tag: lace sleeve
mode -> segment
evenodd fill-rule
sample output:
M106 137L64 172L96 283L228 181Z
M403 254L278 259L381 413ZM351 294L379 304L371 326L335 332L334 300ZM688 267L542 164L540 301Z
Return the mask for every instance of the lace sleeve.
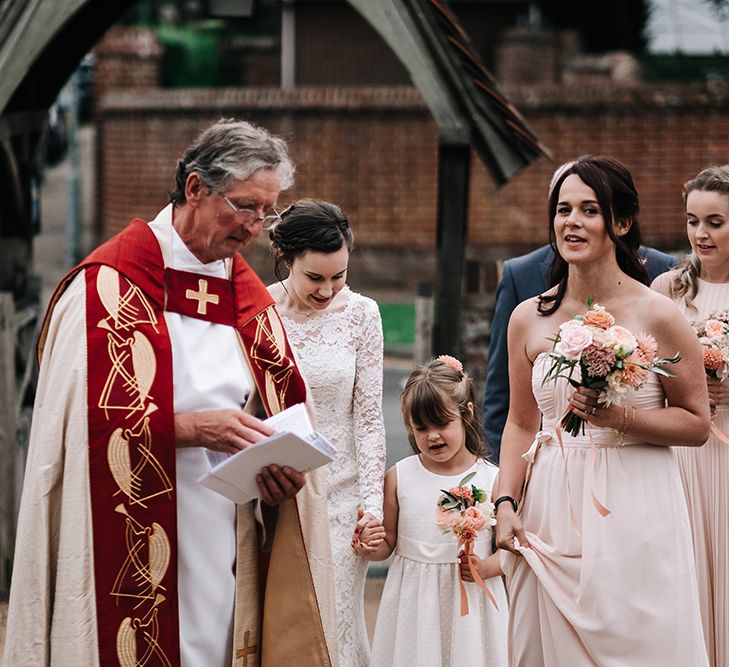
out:
M353 401L355 452L358 466L359 488L364 511L382 520L383 488L386 459L386 447L384 421L382 409L383 365L383 337L381 320L379 310L375 302L367 298L362 298L361 308L356 308L358 322L353 322L353 330L359 332L356 348L356 372Z

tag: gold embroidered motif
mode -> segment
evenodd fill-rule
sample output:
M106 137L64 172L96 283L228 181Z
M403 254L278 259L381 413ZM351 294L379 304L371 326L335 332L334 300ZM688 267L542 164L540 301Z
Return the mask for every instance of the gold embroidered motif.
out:
M280 401L278 392L273 375L269 371L265 371L264 375L265 381L265 389L267 402L271 413L275 414L283 410L283 406Z
M107 452L107 457L109 468L119 488L115 495L122 492L127 496L132 504L137 504L146 508L146 501L165 493L171 498L173 487L172 482L160 463L151 451L151 435L148 414L157 409L152 403L148 408L143 420L140 430L116 428L110 437ZM157 489L141 497L142 477L150 471L158 480ZM132 470L131 464L130 447L134 447L139 457L138 462ZM144 486L146 489L155 488L146 477Z
M110 367L97 404L108 420L110 409L127 411L111 435L107 447L107 463L118 488L113 497L123 492L132 506L147 508L146 501L162 494L172 498L174 488L170 478L153 451L150 415L158 410L151 393L157 370L155 350L149 339L138 327L148 325L159 334L155 312L142 291L113 269L102 265L97 273L96 285L100 300L109 314L96 325L107 332L107 350ZM165 598L160 592L166 589L161 583L170 566L172 551L169 537L162 525L152 520L150 525L144 525L132 516L124 504L118 504L114 511L124 516L124 534L126 554L121 550L117 564L124 558L109 594L118 602L122 598L129 600L140 617L127 616L119 626L116 639L116 651L121 667L140 667L155 665L172 666L159 642L158 612Z
M207 293L208 281L204 279L198 279L198 293L190 289L186 289L185 298L192 300L197 300L197 313L205 316L208 303L215 305L219 304L219 295Z
M113 321L115 330L126 330L141 324L151 324L157 332L157 319L153 310L143 292L112 268L102 265L99 269L97 276L97 290L101 301ZM123 294L121 294L120 286L125 288Z
M275 349L278 353L277 358L279 362L285 358L286 344L286 340L283 325L277 313L273 309L269 308L265 312L270 323L271 334L275 343Z
M130 515L124 505L120 504L114 510L126 517L126 539L127 555L115 579L111 594L116 597L125 597L140 600L134 607L138 607L145 601L156 599L157 589L165 589L160 583L164 576L169 565L171 554L170 542L166 532L158 523L153 522L151 527L142 525ZM123 581L130 576L139 588L139 593L122 593ZM147 549L147 562L144 562L142 554L145 546Z
M243 658L243 663L242 667L248 667L248 655L254 655L257 651L257 644L249 645L249 641L251 632L248 630L246 630L244 636L244 644L243 648L236 651L236 659Z
M154 659L154 664L166 667L171 667L171 663L158 643L159 630L157 605L161 604L165 599L163 595L158 595L152 608L142 619L127 617L121 623L117 633L116 644L117 656L121 667L144 667ZM145 643L146 647L141 657L137 657L139 638Z
M286 356L286 341L283 327L274 309L269 308L256 316L256 329L250 354L252 362L256 364L264 373L266 394L271 410L283 409L290 379L295 370L293 361ZM271 351L259 354L260 347Z
M148 407L144 404L153 398L149 393L156 374L156 360L153 348L146 336L139 331L135 331L132 337L120 340L113 332L109 332L107 348L112 365L97 406L104 410L108 419L108 410L115 409L130 411L128 416L137 411L145 411ZM108 329L102 321L98 326Z

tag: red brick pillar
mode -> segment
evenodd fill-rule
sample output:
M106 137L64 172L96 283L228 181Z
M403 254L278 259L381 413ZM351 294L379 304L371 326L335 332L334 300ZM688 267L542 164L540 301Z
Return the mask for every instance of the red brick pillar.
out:
M158 42L153 30L128 26L113 26L98 43L95 50L97 58L95 77L96 95L101 96L109 90L123 88L157 88L160 84L160 61L163 51L162 47Z

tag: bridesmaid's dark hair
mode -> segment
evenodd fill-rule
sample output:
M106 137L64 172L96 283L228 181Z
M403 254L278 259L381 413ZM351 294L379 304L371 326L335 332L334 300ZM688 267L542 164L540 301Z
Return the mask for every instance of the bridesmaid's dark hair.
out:
M468 451L480 458L485 458L485 443L480 412L474 381L465 370L454 368L461 363L450 357L439 357L431 359L422 366L411 373L401 395L401 410L410 445L415 454L420 454L412 429L412 423L417 427L434 426L444 426L455 418L460 418L465 428L465 446Z
M290 266L294 259L309 251L328 253L336 252L345 245L350 252L353 247L353 234L349 226L347 218L339 206L329 202L310 199L303 199L294 203L281 213L281 221L273 225L269 232L271 247L276 256L274 270L276 276L279 281L283 281L282 266Z
M606 231L616 247L616 257L619 268L629 276L645 284L649 282L644 262L639 253L641 234L638 220L639 206L638 194L631 175L627 168L616 159L601 155L585 155L578 158L564 169L555 180L550 191L548 206L550 244L555 254L550 269L550 285L557 285L556 293L538 296L538 311L540 315L547 316L555 312L559 307L566 291L568 278L568 263L558 254L553 221L555 217L561 186L569 175L575 174L588 186L594 190L605 222ZM626 234L617 237L613 228L613 220L630 220L632 224Z

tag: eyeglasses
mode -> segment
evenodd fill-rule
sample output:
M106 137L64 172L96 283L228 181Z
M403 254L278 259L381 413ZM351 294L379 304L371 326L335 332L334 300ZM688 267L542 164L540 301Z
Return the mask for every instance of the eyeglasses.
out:
M248 207L239 207L226 196L221 193L218 193L236 214L243 216L245 224L253 224L262 221L265 229L270 226L281 221L279 213L272 206L269 210L273 213L268 213L264 216L260 216L256 208Z

